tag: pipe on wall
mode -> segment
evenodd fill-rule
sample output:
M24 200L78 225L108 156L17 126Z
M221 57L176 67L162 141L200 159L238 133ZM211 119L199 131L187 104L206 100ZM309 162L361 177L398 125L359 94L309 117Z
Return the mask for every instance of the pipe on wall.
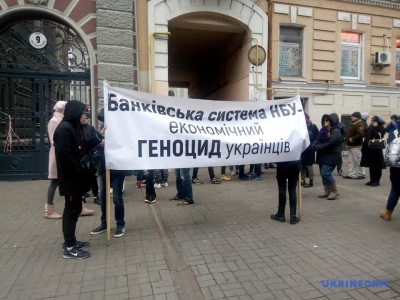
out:
M150 54L150 64L151 80L150 85L151 83L151 93L155 94L155 65L154 56L155 58L154 43L155 35L167 35L169 41L171 34L170 32L159 31L155 31L150 34L150 50L149 48Z

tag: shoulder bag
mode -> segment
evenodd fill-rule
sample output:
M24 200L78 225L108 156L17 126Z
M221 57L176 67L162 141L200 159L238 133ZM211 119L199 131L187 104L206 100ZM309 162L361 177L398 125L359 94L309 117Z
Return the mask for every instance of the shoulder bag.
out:
M370 140L368 144L368 147L372 149L386 149L386 141L382 138L380 132L379 134L379 139L375 139L375 138Z

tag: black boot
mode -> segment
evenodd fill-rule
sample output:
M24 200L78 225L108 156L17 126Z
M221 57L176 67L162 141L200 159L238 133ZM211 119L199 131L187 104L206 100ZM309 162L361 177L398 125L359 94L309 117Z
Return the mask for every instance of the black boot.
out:
M299 222L300 220L296 215L296 208L290 208L290 224L295 224Z
M309 186L312 187L313 187L313 180L311 178L310 181Z
M285 208L279 207L278 206L278 211L275 215L271 215L271 219L282 222L285 222Z

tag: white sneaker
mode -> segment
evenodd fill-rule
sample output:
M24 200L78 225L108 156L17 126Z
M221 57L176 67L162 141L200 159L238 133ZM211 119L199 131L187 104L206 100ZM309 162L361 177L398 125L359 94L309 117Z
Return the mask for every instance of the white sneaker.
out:
M155 183L154 186L154 188L160 189L161 188L161 184L159 183Z
M162 187L168 187L169 186L168 182L164 182L162 185Z
M234 172L233 170L230 172L231 176L236 176L235 170Z

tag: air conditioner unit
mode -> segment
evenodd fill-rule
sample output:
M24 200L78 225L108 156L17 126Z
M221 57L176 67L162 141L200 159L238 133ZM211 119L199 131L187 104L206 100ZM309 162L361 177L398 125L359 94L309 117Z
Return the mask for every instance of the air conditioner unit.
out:
M378 51L380 52L376 52L375 55L374 64L381 65L387 65L391 64L391 54L392 53L388 52Z

